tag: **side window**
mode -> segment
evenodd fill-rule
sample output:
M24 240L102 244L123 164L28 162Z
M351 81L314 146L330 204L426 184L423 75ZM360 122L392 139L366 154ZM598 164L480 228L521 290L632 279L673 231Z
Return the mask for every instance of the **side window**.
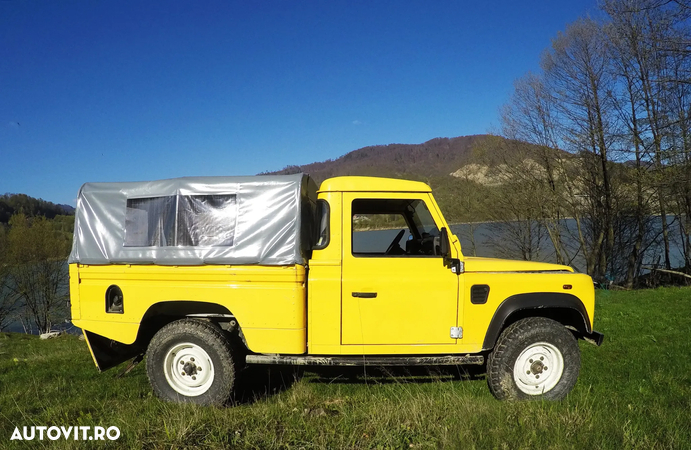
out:
M330 238L330 232L329 228L330 214L329 204L324 200L317 200L317 215L319 226L317 240L314 249L317 250L326 248L328 246Z
M175 231L176 195L159 197L127 199L127 204L125 222L125 241L124 246L131 247L167 246L174 245Z
M354 256L385 257L415 257L436 256L440 254L439 241L439 230L423 200L415 199L355 199L352 204L352 252Z
M237 214L236 194L225 194L223 195L185 195L127 199L127 206L125 222L125 247L209 246L233 246Z
M179 198L178 213L177 246L233 246L237 212L235 195L181 195Z

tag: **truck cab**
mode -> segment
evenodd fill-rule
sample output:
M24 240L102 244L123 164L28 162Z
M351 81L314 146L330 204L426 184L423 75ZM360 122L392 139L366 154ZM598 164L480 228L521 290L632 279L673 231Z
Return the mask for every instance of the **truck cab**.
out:
M309 353L356 355L379 354L447 354L468 351L459 347L459 339L451 335L451 331L463 326L463 278L451 261L462 257L457 239L451 238L448 255L441 254L441 230L449 229L427 185L417 182L357 177L343 177L325 181L318 192L318 206L320 213L320 245L316 246L309 263L308 340Z
M290 206L280 205L266 217L283 213L301 220L274 227L274 236L263 236L252 227L256 241L246 240L249 249L260 247L276 250L276 235L294 225L294 240L305 260L234 262L243 242L241 185L223 188L234 192L237 208L233 213L236 243L227 247L227 261L176 259L138 262L133 256L121 256L117 242L112 254L96 255L91 265L80 259L80 249L90 249L88 240L76 241L70 261L73 322L84 329L96 365L103 370L132 357L147 357L147 369L154 392L164 399L209 404L225 403L232 393L236 375L246 364L341 365L485 365L490 391L499 399L562 399L574 387L580 367L579 338L600 345L603 336L593 330L594 290L591 278L564 265L463 256L459 239L452 233L428 185L420 182L372 177L338 177L325 180L318 189L301 175ZM78 208L75 236L84 235L100 215L79 215L80 209L88 209L86 193ZM143 229L151 230L153 210L145 208L131 216L148 216ZM128 199L140 197L134 189L115 209L136 204ZM195 215L171 219L176 225L195 222ZM195 252L186 245L175 245L169 251ZM109 311L115 303L124 306L118 317ZM128 240L114 232L109 241ZM178 206L184 189L176 188Z

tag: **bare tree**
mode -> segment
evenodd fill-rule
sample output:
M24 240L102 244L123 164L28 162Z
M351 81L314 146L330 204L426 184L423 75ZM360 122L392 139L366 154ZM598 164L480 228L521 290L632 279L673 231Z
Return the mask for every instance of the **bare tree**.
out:
M561 150L562 139L559 134L563 132L558 119L558 108L554 101L554 97L549 91L541 77L533 74L528 74L516 82L514 92L509 102L502 110L502 134L511 140L506 143L507 150L499 153L505 157L500 168L504 169L503 177L507 179L523 179L525 183L533 186L528 195L533 195L534 190L541 192L539 220L548 234L554 248L556 262L562 264L571 264L574 256L566 244L563 234L567 216L580 222L580 213L579 190L574 177L575 162L571 155Z
M551 49L544 54L542 62L545 84L554 98L553 103L558 106L559 124L563 131L560 135L562 146L581 158L582 178L577 181L582 188L588 208L586 212L589 218L590 230L589 234L577 223L579 241L583 243L583 250L588 273L598 279L607 278L608 258L614 245L614 204L615 188L611 171L611 149L616 119L613 115L609 93L613 88L614 81L611 76L608 45L601 25L589 19L581 19L568 27L553 40Z
M635 139L643 145L650 154L654 178L658 213L660 218L664 248L664 264L667 269L671 269L669 225L667 216L670 211L669 204L669 187L668 158L673 150L674 137L673 128L674 115L670 113L670 95L675 83L671 82L673 70L671 46L676 40L672 14L656 0L609 0L602 5L612 20L610 28L618 49L615 56L620 61L619 65L626 71L625 77L637 94L632 100L637 103L638 113L636 119L637 127Z
M673 83L670 94L670 115L676 119L672 134L674 141L673 147L675 151L670 156L670 175L672 191L676 204L676 208L682 216L679 223L680 241L683 252L685 266L687 271L691 270L691 84L683 83ZM674 60L673 72L675 78L684 76L691 64L691 58L684 57L684 53L679 52Z
M552 41L552 46L543 55L540 75L529 74L516 82L514 93L502 112L502 134L510 140L499 154L505 159L495 167L517 192L508 192L507 217L533 217L542 224L554 246L557 262L569 262L574 257L565 242L579 242L578 254L584 257L587 272L599 281L617 279L632 287L644 263L660 252L667 270L672 266L672 230L678 229L687 268L691 269L691 2L683 0L604 0L601 6L610 19L602 24L585 17L570 25ZM519 201L532 196L533 204ZM520 213L510 208L522 207Z
M630 57L630 47L638 45L637 42L641 37L635 28L628 28L616 23L609 23L606 28L610 46L613 75L619 79L620 88L612 94L615 98L614 105L623 127L617 141L623 154L632 153L634 165L624 183L634 186L633 204L629 211L635 219L635 236L632 240L628 257L625 281L626 287L632 287L636 275L641 264L643 242L646 232L647 217L651 214L652 180L649 176L650 157L649 150L645 147L642 126L645 110L642 104L641 95L635 64Z
M49 221L43 217L34 218L30 221L24 214L17 214L10 219L10 230L8 234L9 257L12 267L10 273L10 290L18 299L23 309L23 315L40 333L48 332L56 321L62 321L67 315L68 287L68 277L66 267L66 258L69 251L69 243L53 230Z
M541 192L537 191L531 186L516 179L506 180L501 186L496 188L490 202L493 206L494 219L489 228L491 232L490 246L494 248L495 253L511 258L519 258L525 260L539 260L546 257L547 231L540 220L541 212L539 196Z
M12 316L16 311L18 306L17 297L12 290L10 282L10 266L8 262L8 241L5 227L0 224L0 331L7 327Z

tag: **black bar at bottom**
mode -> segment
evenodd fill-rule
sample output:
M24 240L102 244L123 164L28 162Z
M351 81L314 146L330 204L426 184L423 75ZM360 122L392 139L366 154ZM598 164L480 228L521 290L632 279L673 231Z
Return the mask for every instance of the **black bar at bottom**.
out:
M428 365L432 366L439 365L480 365L484 363L484 357L480 355L421 356L339 356L335 357L325 356L283 355L246 355L247 364L274 364L324 366L415 366Z

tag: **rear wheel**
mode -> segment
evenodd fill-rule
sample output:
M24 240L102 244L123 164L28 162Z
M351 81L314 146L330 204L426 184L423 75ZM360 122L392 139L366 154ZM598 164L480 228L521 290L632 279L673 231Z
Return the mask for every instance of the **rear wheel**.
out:
M559 400L564 398L573 388L577 380L580 368L580 353L578 344L571 332L558 322L543 317L534 317L521 320L511 325L503 332L488 359L487 370L488 384L493 395L500 400L517 400L538 399Z
M230 343L220 328L207 321L190 319L182 319L169 324L158 331L148 346L146 367L149 380L155 394L162 399L175 402L185 402L206 405L220 405L226 402L232 394L235 382L235 370Z

